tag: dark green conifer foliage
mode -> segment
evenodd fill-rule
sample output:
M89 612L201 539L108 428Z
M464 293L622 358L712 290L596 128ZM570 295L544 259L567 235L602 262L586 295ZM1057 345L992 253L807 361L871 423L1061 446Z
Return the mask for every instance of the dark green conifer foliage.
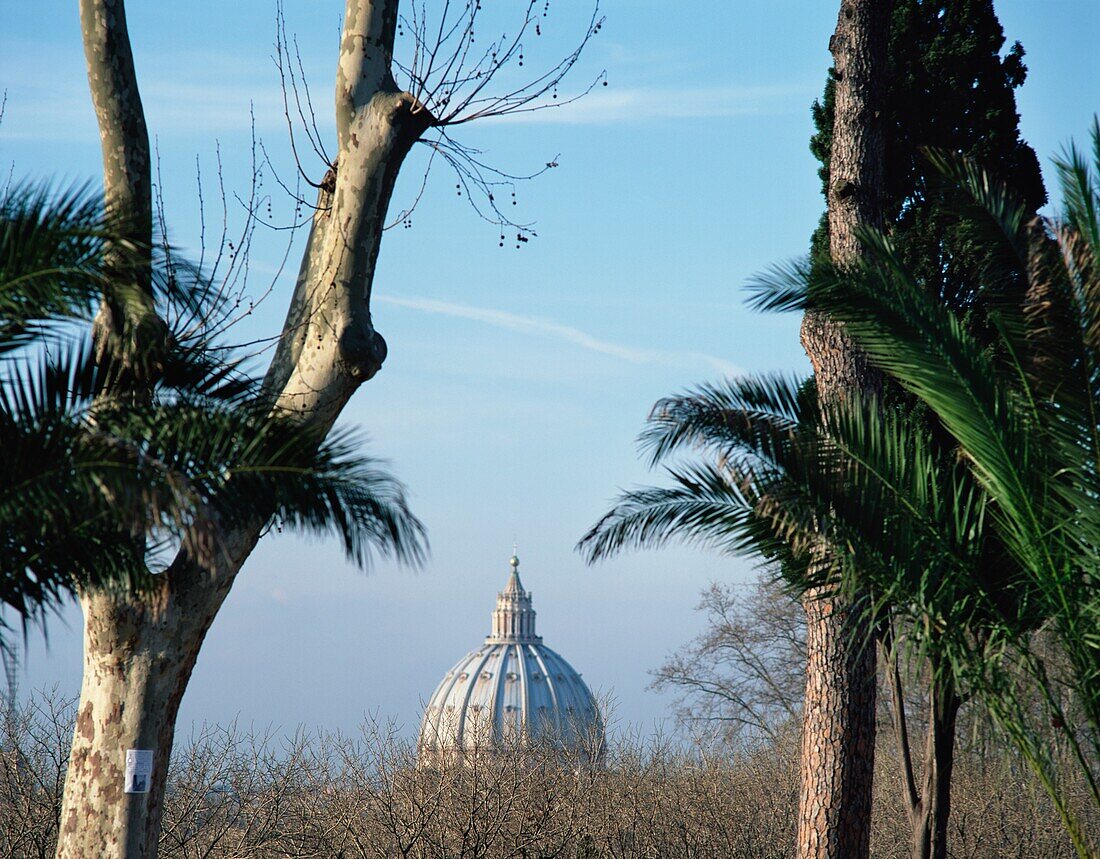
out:
M889 40L886 131L886 194L883 211L892 238L906 263L953 307L969 305L982 263L972 239L972 227L948 210L943 187L937 184L920 151L938 149L975 158L990 175L1014 188L1033 213L1047 201L1036 154L1020 136L1014 90L1025 81L1024 49L1017 41L1002 55L1005 37L991 0L895 0ZM809 144L819 163L823 192L828 188L833 118L834 69L830 69L822 99L813 103L812 115L816 130ZM827 222L824 216L811 241L811 254L816 260L828 254Z

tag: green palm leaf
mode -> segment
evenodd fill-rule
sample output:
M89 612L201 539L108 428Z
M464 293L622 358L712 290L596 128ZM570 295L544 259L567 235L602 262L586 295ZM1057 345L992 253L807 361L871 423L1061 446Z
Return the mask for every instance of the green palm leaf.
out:
M47 186L20 185L0 200L0 352L7 354L0 371L0 595L0 601L26 620L41 620L49 610L81 588L140 588L155 585L154 559L164 547L182 547L188 563L216 566L226 533L237 523L277 520L281 526L316 535L337 535L351 561L363 567L375 552L413 565L423 560L427 547L423 525L409 512L404 488L380 461L363 455L355 437L339 433L326 440L297 422L270 414L258 381L245 374L233 351L211 341L206 332L217 329L222 308L204 273L165 250L154 252L117 238L126 231L103 214L98 198L79 189L56 193ZM94 340L88 325L97 308L107 321ZM171 316L177 328L169 332L159 315Z

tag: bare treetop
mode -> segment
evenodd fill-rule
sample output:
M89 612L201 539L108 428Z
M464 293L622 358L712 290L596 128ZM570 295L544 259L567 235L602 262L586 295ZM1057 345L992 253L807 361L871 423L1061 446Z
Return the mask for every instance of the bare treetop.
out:
M433 114L435 126L455 125L486 117L534 111L569 103L582 97L600 83L606 84L606 72L602 72L582 90L559 100L558 87L579 59L588 42L600 31L605 20L599 13L599 2L594 3L588 23L572 51L530 77L516 76L520 80L495 90L490 84L500 82L501 72L514 64L516 68L525 68L525 40L541 38L550 10L550 0L529 0L513 33L503 32L482 44L476 37L484 3L479 0L468 0L463 4L445 0L437 16L429 14L427 0L411 0L409 15L398 18L398 36L411 38L412 55L407 64L396 58L393 64L407 82L406 89Z
M593 37L601 31L605 19L596 0L566 52L540 65L536 43L548 40L553 17L550 0L528 0L517 9L497 3L410 0L405 14L399 13L397 2L354 4L345 25L337 87L337 131L343 145L351 131L349 123L360 92L390 90L422 128L417 141L432 148L423 181L412 199L388 223L387 228L410 225L410 217L425 190L427 177L438 156L455 171L457 196L465 197L480 218L497 225L515 229L517 248L535 234L530 223L518 221L510 208L516 205L515 183L533 178L559 165L555 154L535 169L520 173L507 172L487 162L482 151L457 140L447 129L481 119L534 112L569 105L608 81L605 69L569 93L558 91ZM281 5L274 60L283 84L285 113L290 127L291 146L305 182L322 189L335 175L336 162L317 127L315 112L296 43L287 36ZM295 138L301 132L329 173L322 179L311 178L301 163ZM313 208L305 199L295 195L302 205Z

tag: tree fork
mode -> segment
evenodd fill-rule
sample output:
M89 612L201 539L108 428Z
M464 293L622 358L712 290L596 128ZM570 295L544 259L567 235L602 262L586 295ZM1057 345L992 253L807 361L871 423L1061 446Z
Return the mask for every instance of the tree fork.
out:
M919 788L913 764L913 751L909 733L899 656L892 623L886 623L878 636L883 659L890 667L887 677L891 701L891 716L902 767L902 784L905 807L911 830L911 859L947 859L948 824L950 813L950 792L957 718L962 701L947 667L934 660L929 666L931 677L928 723L922 761L923 776Z
M182 551L150 592L89 591L81 595L85 634L85 669L70 769L67 773L56 856L152 859L157 855L163 796L178 709L205 636L267 521L263 516L248 522L226 524L219 542L222 550L215 564L203 566ZM264 383L274 409L292 413L323 437L358 386L377 372L385 356L385 343L371 323L369 300L384 220L399 168L414 142L435 121L429 111L396 86L389 70L398 0L347 0L346 26L338 66L336 98L339 145L333 185L322 188L284 330ZM80 0L90 84L103 143L104 184L108 209L135 213L142 229L152 224L148 141L122 0ZM123 794L125 749L155 749L151 789L149 794Z
M954 749L957 717L961 701L950 676L934 676L931 686L930 708L924 756L924 775L920 799L916 807L910 807L910 821L913 832L912 859L947 859L948 824L950 815L950 795L951 779L954 763Z

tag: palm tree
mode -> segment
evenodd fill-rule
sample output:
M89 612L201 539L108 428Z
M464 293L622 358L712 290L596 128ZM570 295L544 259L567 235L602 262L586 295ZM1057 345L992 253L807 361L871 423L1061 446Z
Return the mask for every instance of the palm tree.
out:
M915 857L945 857L956 716L962 699L949 663L941 653L974 646L968 634L993 607L987 601L958 600L959 569L984 580L999 575L1000 554L985 529L985 496L966 470L935 439L928 424L911 407L853 393L848 399L817 403L813 385L777 377L759 377L704 386L656 404L641 439L653 465L666 464L675 486L629 491L580 541L590 562L629 547L653 547L677 537L730 552L759 554L778 568L794 592L853 602L862 622L851 630L876 629L894 663L903 647L928 660L930 713L923 778L919 785L910 750L898 676L891 678ZM872 640L855 642L856 647L875 647ZM687 453L689 462L676 462L675 456Z
M298 530L337 534L351 559L362 566L374 550L414 563L423 558L424 529L407 508L403 487L376 461L358 453L355 438L343 433L322 442L287 417L271 414L255 381L247 377L228 351L203 340L201 330L164 330L162 336L120 338L109 353L93 341L88 325L97 311L142 324L162 325L156 312L170 302L185 311L176 318L194 320L218 314L217 305L199 272L163 255L149 284L136 285L133 272L147 272L151 251L119 238L127 233L93 195L79 189L57 193L44 185L16 185L0 202L0 450L0 601L27 622L86 586L159 589L168 579L155 573L158 549L182 545L199 564L212 564L227 550L221 540L221 523L258 516ZM122 373L143 375L143 395L120 394L119 378Z
M990 500L990 522L1011 561L1011 610L983 632L1006 658L990 660L981 652L961 652L954 670L976 689L1056 801L1080 855L1095 855L1078 819L1059 797L1063 757L1085 781L1097 806L1100 798L1100 480L1100 123L1094 123L1092 159L1073 146L1056 162L1065 207L1060 217L1028 219L1010 190L997 185L972 164L933 155L943 173L969 196L987 255L985 297L964 316L941 305L904 272L886 239L868 232L864 242L876 248L877 264L840 276L826 272L766 291L765 302L789 306L813 306L844 322L872 360L931 411ZM1038 648L1036 630L1050 644L1053 660ZM1046 725L1054 726L1059 742L1048 742Z
M1059 786L1067 762L1088 787L1097 807L1100 751L1100 557L1100 226L1100 127L1096 128L1094 169L1074 147L1057 163L1067 207L1062 219L1026 220L1024 207L972 164L931 154L942 175L967 196L975 236L986 256L984 278L967 307L949 307L905 268L886 236L862 230L866 258L844 268L798 264L774 271L758 283L758 306L815 310L841 322L870 359L908 394L888 407L853 395L843 402L807 406L805 392L774 380L750 380L705 388L657 404L643 438L655 464L691 447L705 458L671 469L675 487L628 492L581 542L591 560L629 546L655 545L675 536L733 551L755 551L777 562L797 590L818 586L867 595L859 606L872 624L902 618L906 644L931 665L932 749L943 748L942 796L926 789L917 807L938 820L914 822L914 853L925 856L922 840L942 856L952 726L960 688L980 699L1050 793L1079 856L1096 855L1078 815ZM832 550L826 570L815 565L823 540ZM914 795L912 768L903 754L907 792Z

